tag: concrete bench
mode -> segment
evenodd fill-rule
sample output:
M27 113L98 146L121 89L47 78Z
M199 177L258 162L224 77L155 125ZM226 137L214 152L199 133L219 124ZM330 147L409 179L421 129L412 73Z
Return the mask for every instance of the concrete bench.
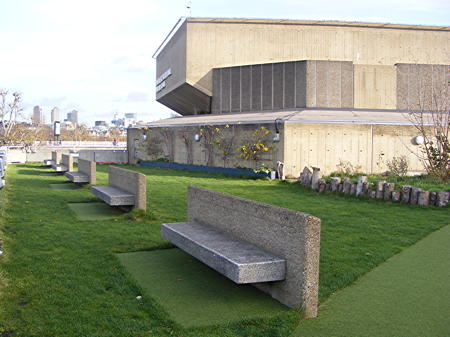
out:
M135 208L146 210L146 175L137 172L116 167L110 166L109 169L109 186L93 186L91 189L92 193L111 206L132 206Z
M56 161L52 164L52 168L57 172L62 172L73 171L73 157L69 154L62 154L61 157L61 162ZM52 158L53 156L53 151L52 153Z
M71 171L65 172L65 176L74 183L79 184L92 184L92 185L96 183L96 163L88 160L78 159L78 172Z
M306 318L317 316L320 248L320 219L307 214L191 186L188 189L188 222L161 224L161 235L167 240L237 283L249 283L253 285L289 307L303 307Z

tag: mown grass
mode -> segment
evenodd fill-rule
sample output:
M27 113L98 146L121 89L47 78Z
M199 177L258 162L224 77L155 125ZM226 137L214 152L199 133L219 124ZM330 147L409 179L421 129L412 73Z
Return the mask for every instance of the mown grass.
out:
M160 238L159 225L164 222L184 221L186 216L186 187L191 184L312 214L322 219L320 281L319 295L321 303L335 291L348 285L383 261L449 222L448 209L424 208L375 200L366 200L326 193L320 195L297 184L232 178L221 175L140 167L128 167L147 174L149 215L127 214L105 221L78 221L66 203L97 201L87 187L75 190L54 190L48 184L67 181L63 176L41 176L43 169L35 165L10 165L8 169L6 194L1 225L5 238L5 253L0 259L0 271L7 284L0 298L0 335L27 336L202 336L288 336L298 323L298 314L293 310L284 316L243 322L231 325L185 330L170 321L159 305L149 298L139 301L134 298L142 292L114 257L114 253L167 248L172 246ZM107 184L107 166L98 166L97 185Z

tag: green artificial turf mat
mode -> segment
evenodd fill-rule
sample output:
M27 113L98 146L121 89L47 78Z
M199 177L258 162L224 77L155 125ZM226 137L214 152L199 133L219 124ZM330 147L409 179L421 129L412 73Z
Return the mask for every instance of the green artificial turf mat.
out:
M425 336L442 337L450 337L450 226L446 226L423 239L416 244L393 257L364 276L353 285L333 295L320 308L318 318L302 322L291 337L300 337L322 336L383 337L389 336L402 337L421 337Z
M50 187L57 190L73 190L78 189L81 187L71 183L59 183L57 184L50 184Z
M60 174L61 173L53 172L42 172L44 173L40 173L39 176L59 176Z
M69 203L68 206L76 215L79 220L104 220L108 219L115 218L123 214L121 211L108 205L104 203Z
M117 254L118 258L138 283L144 292L144 297L149 296L158 302L175 322L184 327L196 327L223 324L249 319L272 316L285 312L289 309L251 285L238 285L228 279L179 249L166 249L160 250Z

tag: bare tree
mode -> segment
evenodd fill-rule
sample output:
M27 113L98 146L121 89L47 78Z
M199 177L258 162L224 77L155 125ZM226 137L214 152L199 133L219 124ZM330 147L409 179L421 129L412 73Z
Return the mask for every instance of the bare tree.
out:
M8 90L0 90L0 121L1 125L0 132L0 144L5 145L17 144L18 139L14 139L13 135L18 133L14 133L14 129L17 123L17 119L21 116L23 109L21 105L22 99L21 93L17 92L12 93L12 100L8 102Z
M419 156L428 173L445 181L450 180L450 151L449 134L450 112L450 81L447 79L441 79L441 83L431 85L428 83L424 84L418 83L418 92L416 98L416 105L408 113L408 117L418 131L420 136L419 143L423 142L422 152Z

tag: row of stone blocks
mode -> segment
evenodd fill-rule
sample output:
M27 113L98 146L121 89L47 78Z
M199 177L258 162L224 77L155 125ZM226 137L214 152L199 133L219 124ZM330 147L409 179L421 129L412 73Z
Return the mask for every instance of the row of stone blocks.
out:
M306 166L300 175L299 182L302 184L319 192L329 191L359 196L360 195L366 196L370 198L389 200L393 202L399 202L408 203L413 205L445 207L449 204L450 192L446 191L432 192L426 191L422 189L406 185L401 186L400 189L395 189L395 184L384 181L378 181L375 185L375 189L371 188L373 184L369 183L366 176L362 176L358 177L358 182L351 182L347 176L342 179L339 177L332 177L330 183L326 183L325 179L320 178L320 168L313 167L312 173Z

